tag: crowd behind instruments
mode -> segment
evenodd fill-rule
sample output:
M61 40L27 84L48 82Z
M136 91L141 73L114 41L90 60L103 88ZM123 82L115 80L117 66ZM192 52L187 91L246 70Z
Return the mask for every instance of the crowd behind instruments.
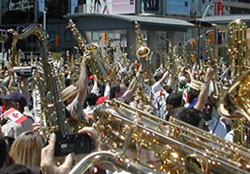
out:
M197 59L198 55L188 54L184 46L183 54L179 54L176 47L170 41L168 49L161 56L160 65L154 69L152 65L154 54L143 42L139 23L135 24L138 44L135 53L134 62L130 61L126 53L122 53L119 48L111 48L111 39L106 50L96 44L87 43L71 19L68 28L72 31L79 48L79 53L75 55L68 51L60 60L55 60L47 48L46 34L37 26L32 26L20 33L10 30L13 35L13 40L9 62L5 62L5 66L2 70L0 86L0 173L12 174L23 173L61 174L74 173L147 173L250 173L250 74L250 51L247 47L245 33L245 24L239 21L234 21L230 23L228 32L230 64L226 64L223 59L215 58L209 42L207 42L207 59ZM59 158L54 155L55 151L56 136L53 132L59 130L64 134L71 133L88 134L93 142L94 149L88 154L77 155L70 153L64 158ZM20 60L21 50L17 51L16 44L19 40L24 39L31 35L37 36L40 43L41 58L33 59L24 65ZM101 165L102 160L107 163Z

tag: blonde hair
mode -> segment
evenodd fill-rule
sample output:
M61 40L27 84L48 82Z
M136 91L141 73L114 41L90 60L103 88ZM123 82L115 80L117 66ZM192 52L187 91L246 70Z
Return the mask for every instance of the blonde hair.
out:
M36 132L28 131L26 132L24 132L17 137L12 146L9 155L10 153L11 158L15 161L16 164L21 164L29 168L34 167L40 167L41 149L42 149L44 145L42 137L37 133Z

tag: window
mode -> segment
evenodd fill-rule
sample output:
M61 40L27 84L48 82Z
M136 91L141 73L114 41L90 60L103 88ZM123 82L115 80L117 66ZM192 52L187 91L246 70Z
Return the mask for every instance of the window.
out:
M100 37L100 33L96 32L92 32L92 40L94 41L98 41Z
M72 40L72 32L70 31L65 31L64 36L64 41L67 42L71 42Z

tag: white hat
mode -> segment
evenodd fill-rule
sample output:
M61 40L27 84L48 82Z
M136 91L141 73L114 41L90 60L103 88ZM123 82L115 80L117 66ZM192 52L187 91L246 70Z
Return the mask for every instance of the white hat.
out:
M202 90L201 89L202 82L201 82L197 80L192 80L191 83L186 84L189 86L189 87L198 91Z
M73 85L71 85L67 87L61 92L62 100L65 101L69 98L77 93L78 91L77 87Z
M185 76L179 76L178 81L179 79L179 83L182 85L185 85L187 83L186 78Z

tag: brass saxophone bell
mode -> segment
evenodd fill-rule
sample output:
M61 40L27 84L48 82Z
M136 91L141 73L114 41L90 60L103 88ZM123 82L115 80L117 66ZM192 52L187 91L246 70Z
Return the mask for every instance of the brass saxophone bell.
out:
M141 58L145 58L149 56L148 55L150 54L150 49L149 48L145 46L142 46L137 50L136 55Z
M100 47L96 44L92 44L94 43L86 45L86 49L90 51L95 51Z
M249 111L250 101L249 97L250 93L249 94L250 86L250 71L248 71L236 79L234 83L229 89L222 97L219 103L219 107L218 110L220 114L224 116L232 119L245 117L249 122L250 120L250 109Z
M89 44L86 45L86 50L87 50L94 54L95 55L96 54L98 49L99 49L99 46L97 44L93 43Z

